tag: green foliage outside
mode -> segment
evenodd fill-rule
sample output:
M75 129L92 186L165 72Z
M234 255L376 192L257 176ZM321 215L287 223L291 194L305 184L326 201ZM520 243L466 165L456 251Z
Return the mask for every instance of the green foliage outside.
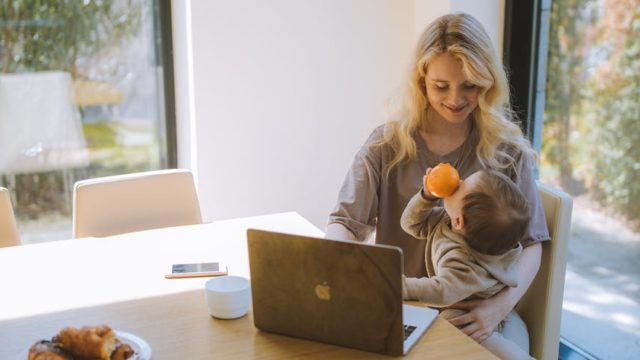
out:
M594 103L599 104L594 117L598 136L597 140L598 148L593 154L596 162L595 170L595 178L601 200L613 206L628 216L630 220L636 220L636 226L640 227L640 221L637 220L640 213L640 40L640 4L633 9L633 20L631 24L631 31L625 42L623 51L614 68L615 76L607 87L595 92Z
M584 9L589 0L562 0L553 2L552 12L551 10L547 84L542 151L543 159L554 165L553 169L557 172L554 177L558 179L563 188L575 194L581 191L580 186L574 175L574 164L569 155L573 155L570 133L576 122L576 115L580 113L582 104L579 99L584 95L580 92L583 86L580 75L584 72L582 55L584 27L591 24L584 24L584 19L588 17Z
M87 147L92 148L113 148L117 146L117 129L111 124L106 121L99 122L87 124L83 126Z
M0 5L0 72L9 73L54 70L63 70L71 73L73 77L77 76L77 63L79 59L86 59L117 45L137 31L140 25L140 6L132 6L133 1L95 0L1 0Z
M604 206L621 215L636 229L640 229L640 221L637 215L640 211L640 42L640 0L623 0L618 2L587 0L559 0L552 3L547 79L545 118L542 151L543 166L558 180L561 187L574 195L586 194Z

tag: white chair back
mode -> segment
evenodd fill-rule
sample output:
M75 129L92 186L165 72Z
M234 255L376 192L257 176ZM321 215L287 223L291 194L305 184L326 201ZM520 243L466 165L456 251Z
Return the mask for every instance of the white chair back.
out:
M73 204L73 237L100 237L155 228L196 224L202 223L200 208L192 174L189 170L179 169L169 169L90 179L77 182L74 187Z
M20 245L20 240L18 232L13 209L8 189L0 186L0 247L4 247Z

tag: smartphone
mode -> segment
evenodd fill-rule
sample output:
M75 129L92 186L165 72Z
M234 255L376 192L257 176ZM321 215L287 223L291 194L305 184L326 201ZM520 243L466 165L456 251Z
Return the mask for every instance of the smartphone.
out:
M171 273L165 275L165 278L177 278L200 277L222 276L228 274L228 270L227 266L219 262L209 262L207 263L174 264L173 263Z

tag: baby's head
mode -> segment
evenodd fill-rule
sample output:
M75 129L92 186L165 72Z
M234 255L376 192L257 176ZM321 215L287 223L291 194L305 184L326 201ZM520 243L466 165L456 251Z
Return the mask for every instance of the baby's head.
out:
M498 172L484 169L474 173L462 182L455 193L444 199L444 207L451 220L451 225L453 230L463 235L470 246L475 250L482 253L495 255L502 254L515 247L525 234L529 224L529 216L528 201L513 181L506 176Z

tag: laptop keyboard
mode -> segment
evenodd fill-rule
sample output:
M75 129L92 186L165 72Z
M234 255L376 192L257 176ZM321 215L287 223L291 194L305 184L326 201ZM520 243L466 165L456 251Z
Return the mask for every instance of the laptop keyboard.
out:
M407 324L403 325L404 329L404 339L402 340L406 340L412 333L416 328L416 326L406 325Z

